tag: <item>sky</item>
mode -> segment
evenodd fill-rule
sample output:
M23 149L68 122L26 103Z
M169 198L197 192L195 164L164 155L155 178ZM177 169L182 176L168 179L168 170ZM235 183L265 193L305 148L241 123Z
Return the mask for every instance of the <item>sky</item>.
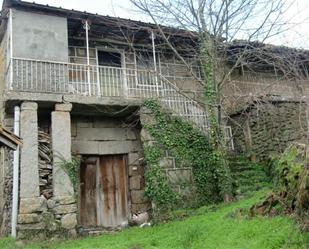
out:
M284 18L290 25L289 29L283 33L267 41L267 43L307 49L309 49L309 0L285 0L286 4L288 5L293 3L292 7L289 8L287 12L284 13ZM36 3L47 4L51 6L61 7L65 8L72 9L105 15L115 16L137 20L146 21L151 21L147 16L143 16L129 0L35 0Z

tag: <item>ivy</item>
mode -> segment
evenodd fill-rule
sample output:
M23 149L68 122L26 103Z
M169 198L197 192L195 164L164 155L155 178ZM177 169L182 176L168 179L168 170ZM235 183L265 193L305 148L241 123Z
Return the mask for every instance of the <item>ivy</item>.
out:
M145 160L146 164L151 167L149 167L145 174L145 178L146 182L145 192L146 196L152 200L152 202L156 204L159 208L164 209L170 209L178 200L178 195L174 192L169 184L165 173L159 165L159 161L162 155L160 150L158 147L150 146L144 146Z
M171 152L178 162L192 168L194 182L196 189L197 199L200 205L222 201L225 195L229 195L232 191L231 176L223 151L218 150L213 144L212 139L190 123L178 117L172 116L165 112L156 100L146 100L143 105L151 111L155 121L154 124L147 124L143 126L155 140L158 145L153 149L146 148L145 153L145 160L148 166L146 177L146 193L151 200L161 204L167 202L172 195L170 195L170 188L159 166L158 161L161 156L160 151L160 146Z
M66 173L69 177L75 192L76 193L77 193L78 181L78 174L77 176L78 169L80 165L80 159L77 157L72 155L71 160L66 160L62 157L59 157L61 161L61 167Z

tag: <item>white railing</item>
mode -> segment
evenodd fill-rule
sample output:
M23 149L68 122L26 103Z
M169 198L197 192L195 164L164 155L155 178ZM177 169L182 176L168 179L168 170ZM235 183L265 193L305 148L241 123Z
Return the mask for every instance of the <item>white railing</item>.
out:
M185 118L193 122L206 132L208 128L208 124L206 112L197 102L181 93L181 90L175 85L162 76L153 71L136 69L128 69L117 67L77 64L35 60L19 58L12 58L8 72L11 78L7 81L9 90L26 92L45 93L74 94L84 96L109 97L142 98L156 98L160 100L164 106L170 109L176 114Z

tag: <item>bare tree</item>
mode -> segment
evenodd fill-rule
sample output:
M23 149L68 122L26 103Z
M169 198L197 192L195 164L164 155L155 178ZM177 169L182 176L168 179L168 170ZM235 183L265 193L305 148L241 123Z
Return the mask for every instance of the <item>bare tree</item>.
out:
M149 16L156 25L156 30L157 34L175 54L178 59L186 66L193 76L192 66L174 44L172 40L172 36L166 34L164 25L172 26L187 32L187 36L191 38L192 42L187 43L187 51L195 53L203 73L203 77L197 80L203 87L205 91L205 101L207 105L211 107L212 112L219 127L221 122L222 105L225 97L222 90L230 80L231 74L236 70L246 68L249 72L251 69L251 62L258 62L259 60L269 64L276 69L273 65L274 61L268 62L269 58L264 54L270 52L260 47L262 46L252 46L252 41L258 41L262 43L268 39L285 31L288 27L287 22L284 18L284 13L292 6L283 0L275 0L271 1L261 0L158 0L154 1L150 0L130 0L140 11ZM244 42L233 43L234 39L246 41Z

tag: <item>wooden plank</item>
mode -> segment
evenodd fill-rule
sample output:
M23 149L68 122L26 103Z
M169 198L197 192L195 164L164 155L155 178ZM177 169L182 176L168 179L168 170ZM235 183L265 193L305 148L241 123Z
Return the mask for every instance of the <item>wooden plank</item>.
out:
M100 159L100 185L101 187L100 192L103 197L102 199L102 203L99 205L102 211L102 218L100 221L100 225L107 227L114 227L120 225L123 221L127 220L127 190L126 169L126 165L124 155L112 155L110 156L102 156Z
M13 150L16 150L17 148L17 144L8 139L6 139L8 138L1 135L3 134L0 134L0 145L3 145Z
M92 157L87 159L82 163L80 173L81 192L80 215L80 219L82 226L86 228L89 227L97 227L97 209L96 204L97 200L96 187L97 189L96 182L96 176L97 170L98 158Z
M12 141L12 142L17 144L18 145L22 145L22 143L21 139L12 132L9 130L1 126L0 127L0 134L4 136L8 139Z

